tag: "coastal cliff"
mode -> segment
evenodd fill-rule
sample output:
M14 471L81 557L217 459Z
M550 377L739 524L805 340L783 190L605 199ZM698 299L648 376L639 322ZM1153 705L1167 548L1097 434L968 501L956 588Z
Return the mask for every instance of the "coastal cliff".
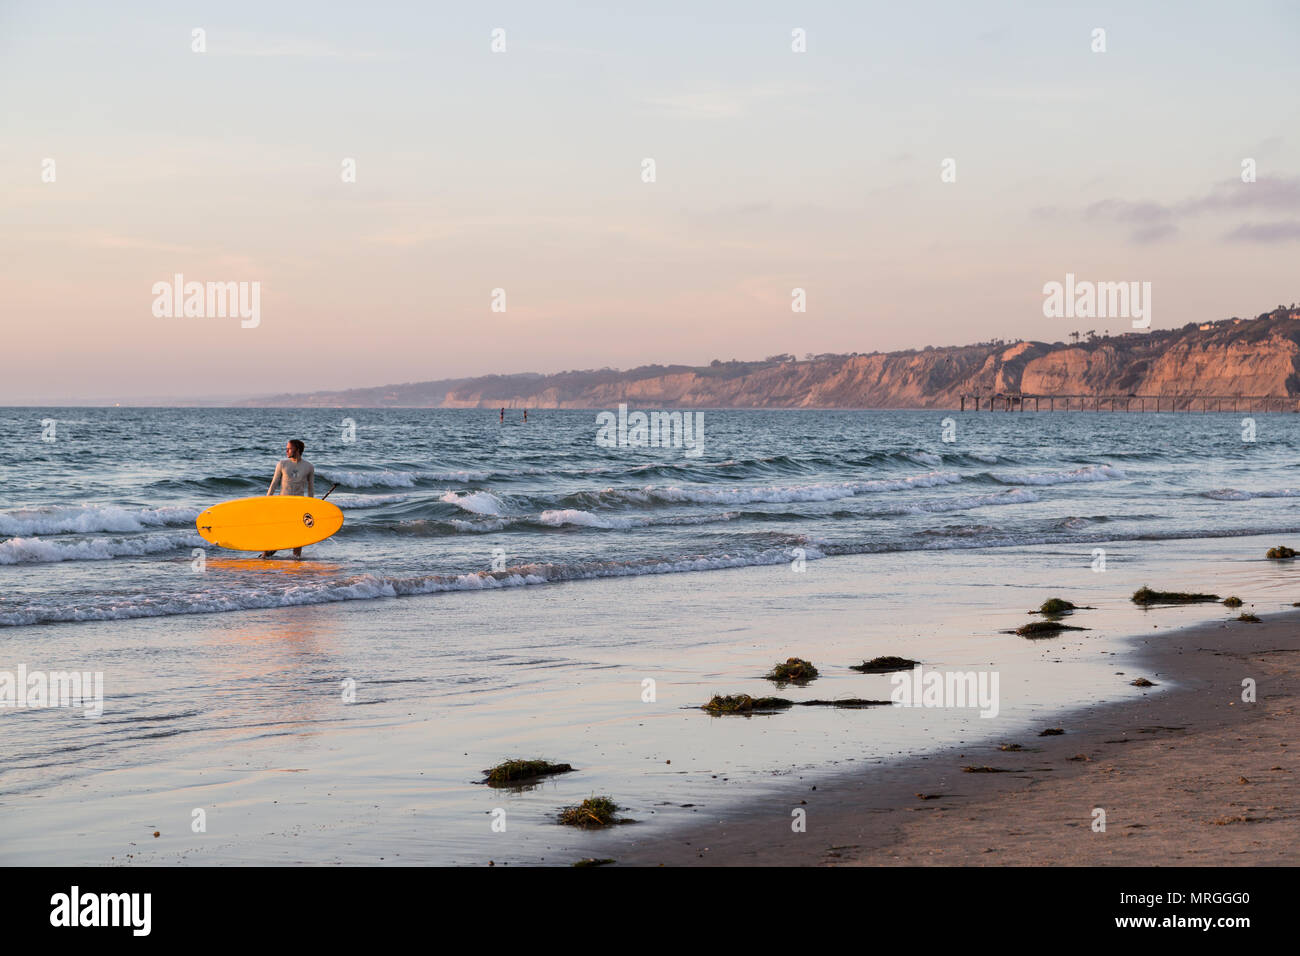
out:
M352 407L547 408L609 408L623 402L642 407L719 408L956 408L964 397L1051 396L1272 397L1290 409L1300 397L1300 310L1293 305L1250 319L1234 318L1176 329L1106 335L1071 333L1072 343L1000 342L885 353L807 356L778 355L759 361L715 361L707 366L649 366L623 371L611 369L484 377L271 397L243 403L248 405Z

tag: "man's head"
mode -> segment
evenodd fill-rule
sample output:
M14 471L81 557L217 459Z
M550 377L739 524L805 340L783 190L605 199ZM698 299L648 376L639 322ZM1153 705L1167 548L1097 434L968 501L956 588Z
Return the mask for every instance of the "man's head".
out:
M286 445L286 452L287 456L295 460L301 458L305 448L304 442L299 439L290 439Z

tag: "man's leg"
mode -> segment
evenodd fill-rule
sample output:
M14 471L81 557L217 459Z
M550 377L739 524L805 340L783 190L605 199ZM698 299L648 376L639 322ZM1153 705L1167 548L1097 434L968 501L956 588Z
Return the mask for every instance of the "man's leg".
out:
M302 548L298 547L293 550L295 559L301 560L302 554Z
M261 556L264 559L268 559L278 552L272 550L263 552Z

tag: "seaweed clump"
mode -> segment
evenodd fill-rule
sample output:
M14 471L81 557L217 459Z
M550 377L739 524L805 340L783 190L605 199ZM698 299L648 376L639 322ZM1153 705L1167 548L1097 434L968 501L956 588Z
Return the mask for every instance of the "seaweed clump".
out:
M785 698L773 697L754 698L746 694L736 695L716 695L706 704L700 708L712 714L748 714L774 711L793 707L793 702Z
M1230 608L1234 608L1242 606L1243 602L1238 596L1230 596L1222 601L1223 605Z
M815 700L799 702L796 706L825 706L854 709L877 706L889 706L891 702L887 701L856 698L841 698L833 700Z
M569 764L556 764L540 759L532 760L512 759L483 771L486 776L485 783L497 786L514 784L547 775L573 772L574 768Z
M886 655L877 657L857 665L850 665L850 669L863 673L882 673L912 669L918 665L919 661L897 656Z
M1052 598L1042 604L1039 610L1040 613L1046 616L1060 616L1073 611L1077 609L1077 606L1070 602L1059 598Z
M583 800L580 805L561 808L558 820L561 824L580 827L586 829L595 829L626 821L614 815L620 808L609 797L591 797Z
M1130 682L1132 686L1141 687L1149 687L1156 686L1156 684L1148 679L1143 677L1140 677Z
M1033 621L1016 628L1012 633L1027 637L1048 637L1067 630L1078 631L1087 630L1087 628L1062 624L1057 621Z
M1266 557L1270 559L1291 559L1296 557L1297 551L1286 546L1276 546L1268 550Z
M817 677L819 673L816 667L809 661L795 657L790 657L783 663L777 663L765 678L780 684L792 683L797 684L803 684Z
M1238 616L1237 620L1242 622L1253 623L1261 623L1261 619L1257 615L1250 613L1243 613Z
M1216 602L1220 600L1219 595L1203 593L1155 591L1145 586L1134 592L1131 599L1133 603L1141 605L1198 603L1203 602Z

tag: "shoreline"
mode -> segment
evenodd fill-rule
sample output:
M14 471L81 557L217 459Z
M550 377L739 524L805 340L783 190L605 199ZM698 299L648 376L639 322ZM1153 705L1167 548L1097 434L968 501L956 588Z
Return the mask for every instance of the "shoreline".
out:
M1293 802L1293 785L1300 768L1295 690L1300 667L1300 612L1267 615L1260 624L1213 621L1130 641L1138 646L1116 681L1145 676L1169 687L1131 701L1113 701L1060 712L1042 724L1063 729L1062 735L1014 737L1024 750L1009 752L989 743L960 745L935 753L840 775L831 781L751 801L721 821L689 825L658 841L630 839L600 849L620 865L1151 865L1294 865L1300 862L1300 814ZM1256 680L1257 703L1242 702L1242 679ZM806 833L792 832L792 809L806 812ZM1106 831L1094 831L1095 809L1106 810ZM990 766L1006 772L963 772L963 766Z

